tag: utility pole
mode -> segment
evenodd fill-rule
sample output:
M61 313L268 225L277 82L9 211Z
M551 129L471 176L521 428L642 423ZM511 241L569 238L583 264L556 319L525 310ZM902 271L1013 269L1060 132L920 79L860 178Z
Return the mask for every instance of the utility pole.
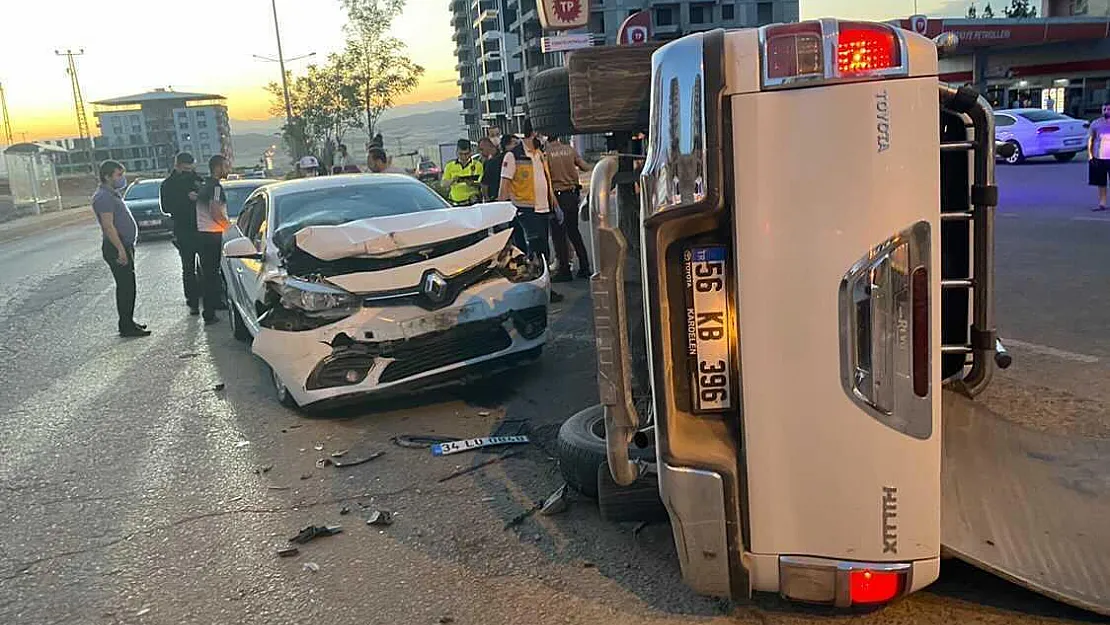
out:
M67 72L70 76L76 113L79 137L85 142L90 171L95 172L95 159L92 141L92 137L89 127L80 86L74 57L84 55L84 50L73 51L68 49L64 52L55 50L56 55L67 57Z
M293 116L291 105L288 85L280 36L280 30L276 6L276 0L271 0L274 22L279 64L283 88L287 125L290 124Z
M5 92L2 84L0 84L0 116L3 120L3 124L0 128L1 131L0 138L3 138L6 145L10 146L14 143L10 121L10 117L8 111Z

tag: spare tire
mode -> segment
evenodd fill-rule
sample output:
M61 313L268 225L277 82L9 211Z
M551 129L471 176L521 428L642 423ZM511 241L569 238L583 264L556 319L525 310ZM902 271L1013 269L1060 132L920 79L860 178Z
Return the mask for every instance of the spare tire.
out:
M568 75L565 67L558 67L539 72L529 81L527 93L528 115L534 129L537 133L550 136L567 136L576 134L571 118L571 110Z
M570 417L560 428L557 441L556 452L561 472L567 484L576 491L590 498L598 498L598 467L607 462L607 453L605 437L604 415L602 405L594 405L583 410ZM631 445L628 452L631 458L654 462L656 458L655 447L640 448Z

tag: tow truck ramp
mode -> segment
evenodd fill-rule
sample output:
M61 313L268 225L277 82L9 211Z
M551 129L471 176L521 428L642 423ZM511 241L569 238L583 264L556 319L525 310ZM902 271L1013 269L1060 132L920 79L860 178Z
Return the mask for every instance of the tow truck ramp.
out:
M1110 440L1068 437L1039 432L1005 421L983 404L951 391L943 392L942 545L946 553L1034 591L1087 610L1110 616Z

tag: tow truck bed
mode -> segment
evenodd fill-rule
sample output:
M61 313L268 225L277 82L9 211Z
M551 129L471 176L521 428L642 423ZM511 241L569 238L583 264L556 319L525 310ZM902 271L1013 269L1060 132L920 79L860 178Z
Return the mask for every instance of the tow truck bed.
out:
M1110 440L1063 436L1036 431L1005 421L982 403L945 390L943 406L942 515L942 547L947 554L1052 598L1104 615L1110 615Z

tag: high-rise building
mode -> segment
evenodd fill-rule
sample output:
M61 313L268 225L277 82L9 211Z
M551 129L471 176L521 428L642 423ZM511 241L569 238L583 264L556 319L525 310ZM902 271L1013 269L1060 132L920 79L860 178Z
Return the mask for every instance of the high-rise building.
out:
M121 161L127 169L134 171L155 171L164 172L171 168L174 156L182 150L192 153L203 171L209 157L219 153L232 157L231 131L224 95L178 92L165 89L156 89L150 92L92 102L100 136L94 138L97 159L108 158Z
M563 53L543 53L541 43L543 34L538 18L535 0L450 0L456 54L464 122L473 137L483 135L488 128L497 127L505 131L517 131L526 114L525 96L530 78L540 71L563 64ZM619 27L628 16L646 8L651 9L653 40L669 40L694 32L720 28L756 27L772 23L799 21L799 0L715 0L710 2L690 0L590 0L590 22L587 30L609 45L615 44Z

